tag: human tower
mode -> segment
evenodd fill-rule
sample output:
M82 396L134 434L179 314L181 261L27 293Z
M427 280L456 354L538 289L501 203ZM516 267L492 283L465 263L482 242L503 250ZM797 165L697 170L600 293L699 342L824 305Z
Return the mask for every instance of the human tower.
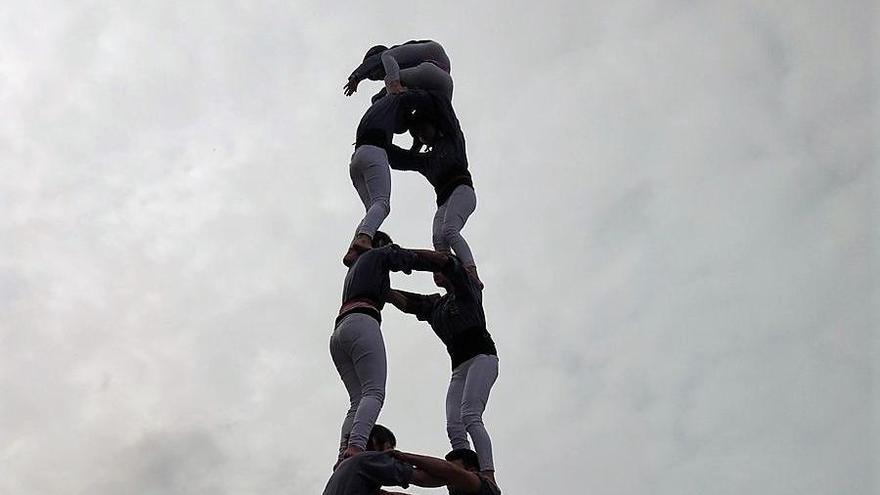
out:
M366 210L342 261L349 268L344 282L342 303L330 341L330 355L349 396L350 406L343 420L336 464L323 495L352 495L385 493L381 486L447 487L452 495L500 495L496 482L491 440L481 418L498 373L498 354L487 328L482 303L483 284L477 273L474 256L461 231L477 204L466 155L464 136L452 105L453 83L449 58L441 44L431 40L417 40L389 47L379 45L370 48L343 88L346 96L353 94L364 79L385 82L357 127L355 149L350 162L350 178ZM381 312L386 302L428 324L446 347L451 359L452 373L446 397L446 428L452 449L443 459L397 451L395 434L376 422L384 401L387 368L384 342L381 330ZM432 241L434 249L406 249L395 244L379 227L390 212L391 169L416 171L423 175L435 189L437 210L433 220ZM430 272L444 294L421 295L391 288L389 272L410 274L414 271ZM405 150L393 144L393 135L408 132L413 136L413 146Z

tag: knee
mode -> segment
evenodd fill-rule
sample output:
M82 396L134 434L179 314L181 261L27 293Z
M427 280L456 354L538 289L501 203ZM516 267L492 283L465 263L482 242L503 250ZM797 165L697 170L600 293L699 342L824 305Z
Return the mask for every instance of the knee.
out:
M461 415L461 420L465 427L469 429L471 426L476 425L482 424L482 412L478 408L474 407L470 407L469 408L467 404L463 404Z
M391 212L390 199L386 196L379 196L372 199L372 206L379 208L387 216Z
M363 390L361 399L371 399L379 403L380 407L384 402L385 396L385 392L384 388L378 387L368 387Z
M441 227L440 231L440 235L445 241L449 242L455 239L460 236L460 229L456 225L445 223Z

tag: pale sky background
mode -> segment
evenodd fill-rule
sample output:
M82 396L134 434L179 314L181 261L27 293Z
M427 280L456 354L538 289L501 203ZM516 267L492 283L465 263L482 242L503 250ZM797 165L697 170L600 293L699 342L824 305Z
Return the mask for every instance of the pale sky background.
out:
M876 3L862 0L419 2L152 1L11 2L0 1L0 483L1 494L318 494L327 482L347 397L326 350L345 271L339 260L363 211L347 175L355 127L378 83L365 83L352 99L342 96L342 84L369 46L429 37L443 43L451 57L456 88L454 103L466 134L479 205L465 230L486 284L486 313L501 356L501 374L484 417L494 439L498 477L505 494L700 495L876 495L880 490L876 331L878 226ZM383 325L390 365L387 400L379 421L396 431L401 449L440 455L447 451L442 407L450 362L429 328L388 308ZM428 247L434 195L421 176L395 172L391 214L384 227L401 245ZM394 276L396 286L431 292L430 276Z

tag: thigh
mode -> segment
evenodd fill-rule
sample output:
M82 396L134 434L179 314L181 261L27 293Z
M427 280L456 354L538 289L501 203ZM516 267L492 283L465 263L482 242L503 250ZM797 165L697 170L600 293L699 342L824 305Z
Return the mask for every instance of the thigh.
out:
M453 83L450 75L433 63L428 62L424 62L416 66L400 70L400 80L408 87L438 91L451 98Z
M339 333L339 329L331 336L330 343L330 351L332 359L339 375L351 399L353 400L361 395L361 385L355 368L355 364L351 356L351 350ZM344 325L344 321L339 325Z
M369 194L372 198L381 197L389 197L391 190L391 175L389 162L385 151L377 148L378 151L370 154L369 161L364 170L364 180Z
M478 406L480 411L484 410L493 385L497 379L498 373L498 357L494 356L482 354L474 358L469 367L463 393L463 401L467 401L472 406Z
M385 387L387 371L387 362L384 342L378 322L372 317L361 314L351 315L357 317L357 332L352 340L351 355L355 372L362 388L371 387Z
M364 178L363 164L361 161L361 154L360 156L357 149L352 156L352 160L350 164L350 176L352 183L358 194L363 204L367 205L369 202L369 195Z
M443 217L443 223L448 226L456 227L456 230L461 230L469 217L475 210L476 206L476 199L474 191L472 187L465 185L460 185L452 193L444 205L445 211Z

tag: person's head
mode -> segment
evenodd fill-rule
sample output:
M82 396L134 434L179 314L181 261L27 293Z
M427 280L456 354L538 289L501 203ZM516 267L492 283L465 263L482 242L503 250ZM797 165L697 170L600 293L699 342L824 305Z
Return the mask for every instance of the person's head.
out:
M388 234L382 231L377 231L372 238L372 248L379 248L387 245L392 244L392 240Z
M389 49L388 47L383 45L375 45L368 50L364 56L363 61L365 61L374 55L379 54Z
M469 471L478 472L480 468L478 455L472 450L464 448L458 448L460 449L455 449L446 454L445 459L450 462Z
M393 433L387 428L379 424L374 424L369 436L367 444L367 451L383 452L389 450L396 448L396 438Z
M425 145L432 146L440 135L440 132L435 125L430 119L416 116L412 121L409 126L412 135Z
M363 60L365 62L371 57L375 55L380 54L388 49L388 47L381 45L377 45L370 48L366 53ZM371 80L379 80L383 79L385 75L383 66L380 64L372 73L367 74L367 78Z

